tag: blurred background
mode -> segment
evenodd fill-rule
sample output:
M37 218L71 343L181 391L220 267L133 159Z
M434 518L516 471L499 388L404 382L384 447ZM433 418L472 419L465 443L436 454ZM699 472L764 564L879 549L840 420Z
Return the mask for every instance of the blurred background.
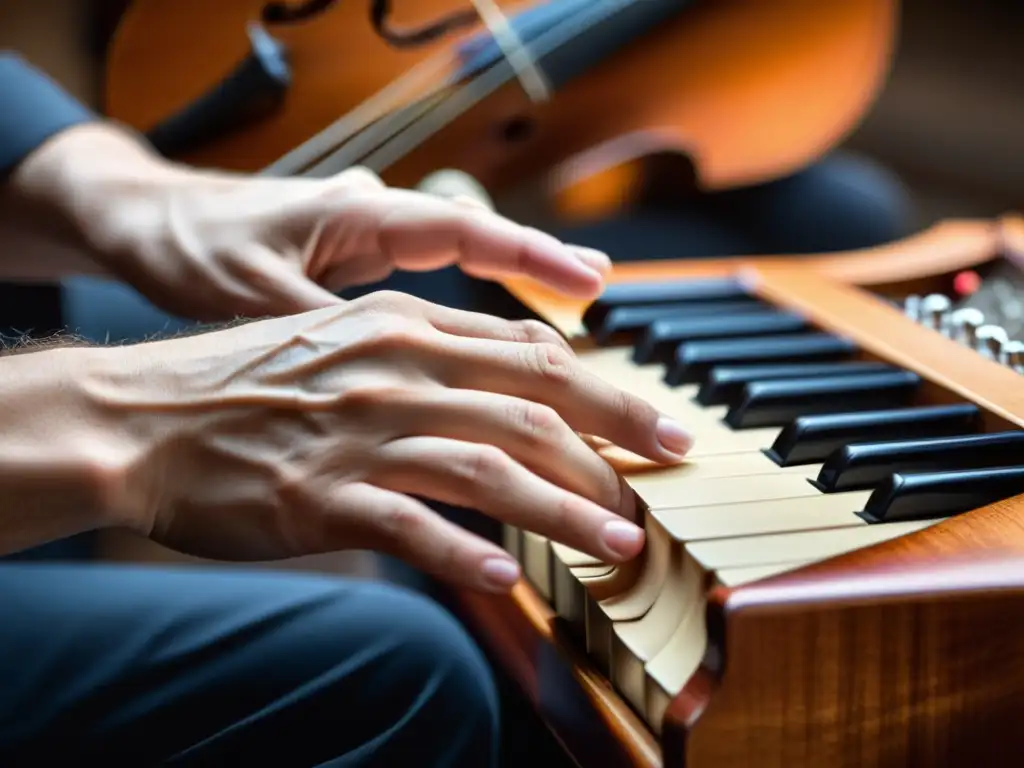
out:
M898 45L891 73L877 101L843 145L892 171L907 186L914 205L915 229L947 218L992 217L1024 208L1024 64L1020 52L1021 31L1024 27L1024 4L992 0L904 0L901 11ZM105 43L127 0L4 0L0 5L0 47L13 47L87 103L100 109ZM48 287L0 286L0 325L46 333L60 315L59 294ZM118 534L104 535L96 551L100 556L118 559L181 559L150 544ZM373 561L357 554L344 557L315 558L292 564L296 567L373 573Z
M877 160L899 174L912 191L923 224L946 217L997 215L1021 207L1024 196L1024 62L1019 45L1024 25L1024 4L997 0L903 0L898 47L888 83L859 128L849 138L845 145ZM92 105L100 105L104 44L128 0L4 0L0 5L0 46L17 48L28 59L43 68L81 99Z

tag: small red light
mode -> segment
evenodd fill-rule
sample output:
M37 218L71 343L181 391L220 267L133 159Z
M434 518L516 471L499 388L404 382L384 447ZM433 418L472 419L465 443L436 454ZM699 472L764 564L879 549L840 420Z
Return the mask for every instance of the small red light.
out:
M961 296L968 296L974 294L981 286L982 281L978 273L972 270L961 272L955 276L953 283L954 291Z

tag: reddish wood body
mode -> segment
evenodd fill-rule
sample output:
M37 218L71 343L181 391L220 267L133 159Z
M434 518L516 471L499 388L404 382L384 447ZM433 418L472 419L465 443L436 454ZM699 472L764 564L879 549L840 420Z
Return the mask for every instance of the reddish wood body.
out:
M702 768L970 766L1018 766L1024 759L1024 742L1013 728L1024 707L1024 495L946 521L925 531L741 588L711 592L708 610L708 649L702 666L669 708L660 744L585 658L560 636L552 610L524 583L508 603L459 592L454 600L469 624L521 682L567 745L587 738L581 734L604 730L620 765ZM856 289L816 274L815 263L827 276L830 259L798 259L750 268L746 273L766 299L804 311L822 327L851 336L865 352L922 374L930 383L926 397L933 401L971 400L985 411L988 429L1024 426L1024 386L1019 375L910 321L896 310ZM1002 256L1004 222L977 223L973 230L947 224L947 249L932 238L912 238L885 251L906 264L924 264L924 256L960 269L966 252L963 234L972 231L989 244L970 252L974 265ZM740 263L690 265L661 262L619 271L614 280L734 271ZM511 287L524 302L565 329L572 326L573 309L519 283ZM849 255L848 275L871 265L874 253ZM572 685L584 705L548 689ZM559 675L543 671L551 668L558 657ZM923 271L914 279L927 286Z
M459 168L475 176L493 194L561 168L567 184L637 158L668 150L692 157L699 183L710 190L778 177L810 163L841 141L871 107L888 74L894 47L898 3L892 0L823 3L818 0L718 0L696 4L559 90L549 102L532 103L519 83L513 80L471 108L384 172L387 182L410 187L438 168ZM197 164L244 170L260 169L345 115L417 65L457 43L449 37L421 48L397 50L381 40L369 22L369 0L342 0L304 24L269 28L290 50L293 82L283 111L241 132L217 141L184 159ZM258 19L264 0L134 0L110 44L104 106L109 115L143 131L182 108L218 82L247 54L246 23ZM405 0L394 4L394 25L415 28L469 5L465 0ZM533 129L525 140L510 142L501 130L510 120L529 120ZM535 2L501 2L502 9L510 14ZM611 175L606 183L621 184L623 178Z

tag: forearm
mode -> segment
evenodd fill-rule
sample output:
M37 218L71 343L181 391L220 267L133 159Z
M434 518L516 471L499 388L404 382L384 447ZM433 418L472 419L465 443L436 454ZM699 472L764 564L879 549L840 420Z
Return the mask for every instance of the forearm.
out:
M151 190L184 175L184 171L158 158L130 133L103 121L73 126L50 138L21 162L6 181L0 201L0 277L30 279L55 278L70 274L105 274L107 257L135 230L148 225L142 202L151 200Z
M154 155L140 138L93 114L57 84L15 56L0 52L0 278L52 278L71 273L107 273L103 258L132 216L132 203L142 191L181 171ZM136 217L135 225L144 225L144 218Z
M7 554L86 531L118 524L110 503L119 467L125 464L125 450L99 429L92 407L75 384L88 374L90 356L95 350L70 348L0 356L0 554Z

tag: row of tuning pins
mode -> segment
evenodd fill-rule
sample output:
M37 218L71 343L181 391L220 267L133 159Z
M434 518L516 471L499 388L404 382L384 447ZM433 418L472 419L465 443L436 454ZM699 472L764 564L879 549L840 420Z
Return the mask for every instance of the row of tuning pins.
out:
M923 297L912 295L904 300L903 311L908 317L958 342L975 350L980 354L1009 367L1024 375L1024 341L1011 340L1003 327L985 322L984 314L976 308L967 307L954 310L949 298L941 294L931 294Z

